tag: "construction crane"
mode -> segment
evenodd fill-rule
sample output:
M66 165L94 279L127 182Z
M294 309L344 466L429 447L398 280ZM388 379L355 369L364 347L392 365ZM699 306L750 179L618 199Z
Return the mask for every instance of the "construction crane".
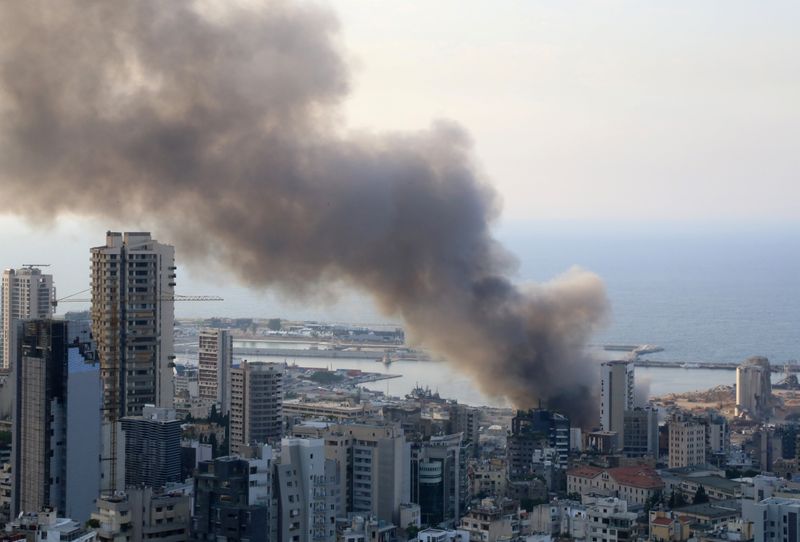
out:
M22 267L28 269L39 268L46 267L50 267L50 264L22 264Z
M155 297L155 300L162 301L223 301L222 297L210 295L186 295L174 294L172 295L160 295ZM89 303L93 300L90 298L81 298L75 297L90 291L92 289L88 289L74 293L59 299L51 301L54 308L60 303ZM150 295L136 294L129 294L126 298L131 301L142 300L154 300L154 296Z

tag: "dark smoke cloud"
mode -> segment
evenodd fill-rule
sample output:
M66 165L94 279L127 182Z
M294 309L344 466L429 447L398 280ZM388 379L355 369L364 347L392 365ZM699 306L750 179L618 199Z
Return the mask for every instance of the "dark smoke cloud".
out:
M535 406L539 400L567 412L578 422L594 422L596 370L582 353L585 342L606 311L605 291L598 277L575 269L548 285L520 287L508 281L515 260L491 237L489 225L499 212L498 198L475 166L468 136L456 125L441 123L415 133L345 134L337 120L348 91L348 69L339 48L336 18L326 9L307 3L271 2L259 9L231 8L215 19L185 1L23 1L0 2L0 199L4 210L39 222L64 213L152 226L160 239L175 241L181 253L200 263L220 262L253 287L276 287L293 295L323 296L337 285L352 285L369 291L387 314L401 314L414 338L472 374L486 393L508 397L517 407Z

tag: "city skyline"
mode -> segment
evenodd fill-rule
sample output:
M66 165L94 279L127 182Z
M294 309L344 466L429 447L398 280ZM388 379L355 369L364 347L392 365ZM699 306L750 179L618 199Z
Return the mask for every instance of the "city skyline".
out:
M800 232L797 134L800 130L800 5L791 2L649 3L621 0L592 4L457 0L366 3L361 0L139 0L131 2L29 0L0 2L0 294L0 529L10 542L755 542L800 542Z

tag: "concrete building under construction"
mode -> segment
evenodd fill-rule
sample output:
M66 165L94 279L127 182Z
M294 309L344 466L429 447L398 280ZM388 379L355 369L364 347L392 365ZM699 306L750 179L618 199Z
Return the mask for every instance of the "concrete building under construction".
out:
M103 393L102 467L103 491L113 491L124 488L124 440L121 434L120 420L124 417L141 416L145 405L152 404L158 407L171 407L173 402L172 377L175 272L174 247L156 242L147 232L108 232L105 245L91 249L92 328L100 364Z

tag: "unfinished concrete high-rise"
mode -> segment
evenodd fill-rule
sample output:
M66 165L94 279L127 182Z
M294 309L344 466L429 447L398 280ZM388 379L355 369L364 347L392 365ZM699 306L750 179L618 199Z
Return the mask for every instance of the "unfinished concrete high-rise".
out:
M230 443L231 453L240 453L245 447L258 444L278 444L283 436L282 412L284 365L275 363L243 361L239 367L232 368L231 373Z
M92 327L100 363L103 388L103 426L102 477L103 491L113 491L124 488L124 441L121 436L120 419L127 416L141 416L146 404L169 408L173 403L173 341L175 272L174 247L157 242L147 232L107 232L105 245L91 249Z
M201 331L198 337L198 377L199 397L217 405L219 413L226 416L230 410L230 372L232 364L232 338L229 331L217 329L207 329Z
M53 302L55 298L55 292L52 275L44 274L38 267L29 265L19 269L5 269L2 278L2 326L0 330L0 368L9 371L15 358L13 334L15 329L13 323L18 320L51 318L53 311Z

